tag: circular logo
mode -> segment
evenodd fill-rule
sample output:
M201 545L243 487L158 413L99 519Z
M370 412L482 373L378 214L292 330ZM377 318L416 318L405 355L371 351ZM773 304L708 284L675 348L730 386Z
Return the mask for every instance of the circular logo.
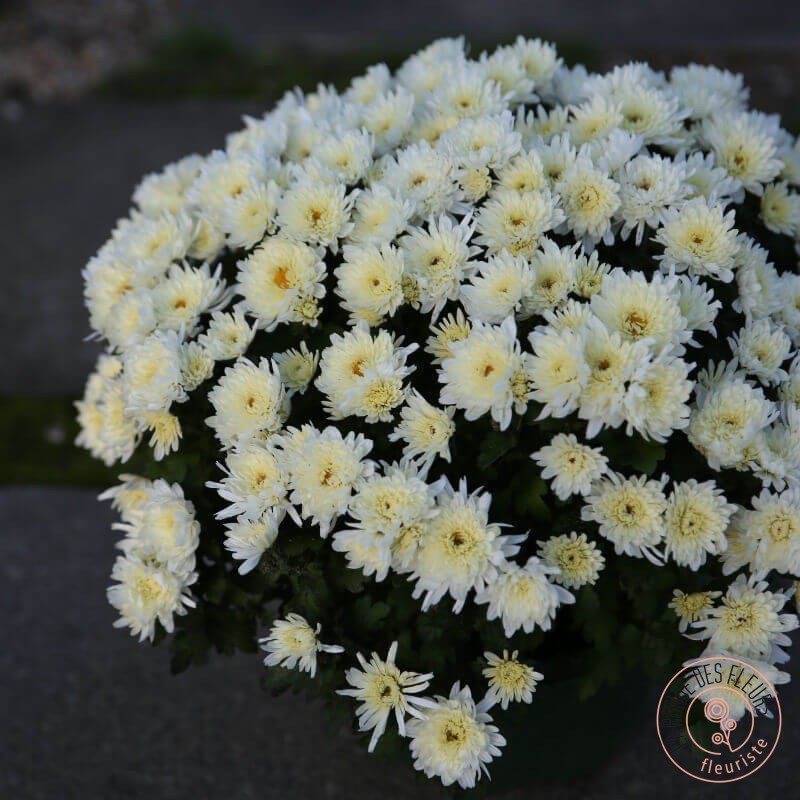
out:
M781 732L781 710L775 689L763 673L746 661L726 656L710 656L690 662L671 679L664 690L659 701L656 721L659 738L666 755L684 773L705 782L724 783L741 780L759 769L773 753Z

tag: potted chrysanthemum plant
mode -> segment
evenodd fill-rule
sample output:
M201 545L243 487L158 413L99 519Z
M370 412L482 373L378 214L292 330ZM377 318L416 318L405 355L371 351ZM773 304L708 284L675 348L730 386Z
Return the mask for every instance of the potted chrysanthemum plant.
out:
M309 95L295 90L208 156L191 155L144 179L133 194L134 207L84 270L91 326L107 345L78 405L82 444L108 465L126 464L118 485L104 493L121 515L121 539L108 596L123 626L144 641L170 637L175 671L219 651L264 651L266 687L313 689L350 715L369 750L402 752L427 777L466 788L539 742L560 724L550 687L575 704L625 676L662 677L699 654L734 654L781 684L789 632L799 625L789 601L800 569L800 279L796 270L800 217L800 147L776 117L750 110L741 76L696 64L659 73L638 62L599 75L563 65L551 44L522 39L471 60L461 39L438 41L407 60L396 72L375 65L340 93L325 85Z

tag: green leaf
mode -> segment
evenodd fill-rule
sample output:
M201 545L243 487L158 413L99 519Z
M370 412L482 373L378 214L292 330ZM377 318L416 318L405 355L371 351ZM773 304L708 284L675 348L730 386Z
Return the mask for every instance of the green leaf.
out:
M477 460L478 466L482 469L489 467L499 460L507 453L514 448L517 441L516 435L509 431L504 432L494 431L488 434L483 440Z

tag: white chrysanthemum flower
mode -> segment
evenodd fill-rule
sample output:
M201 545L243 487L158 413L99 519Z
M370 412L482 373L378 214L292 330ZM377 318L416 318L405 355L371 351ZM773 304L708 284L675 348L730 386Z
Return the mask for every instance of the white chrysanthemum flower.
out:
M782 364L791 356L792 342L783 330L774 326L768 319L756 320L748 319L743 327L728 340L732 352L741 367L748 373L754 375L764 384L776 384L788 377L788 373L782 368Z
M767 185L761 198L760 207L760 216L766 227L773 232L795 237L800 236L800 194L790 191L787 182L783 182Z
M603 140L614 130L620 127L623 121L623 117L618 104L608 98L601 95L595 95L579 105L571 109L571 117L567 127L567 132L575 145L580 146L598 140Z
M676 588L673 592L673 599L668 605L675 613L679 620L679 633L685 633L690 625L703 619L707 618L714 606L714 601L723 594L718 591L705 591L686 593Z
M686 566L696 572L706 561L708 555L716 555L725 550L727 543L725 534L730 520L737 507L727 502L722 492L712 480L701 483L691 479L675 485L669 497L664 516L666 532L665 539L665 554L667 558L672 557L679 566Z
M664 246L664 253L656 257L662 270L689 271L690 275L705 275L724 282L730 282L733 278L734 259L739 249L736 231L734 227L735 215L732 210L726 214L720 204L711 205L703 198L697 198L687 202L679 208L671 208L666 213L663 226L658 230L654 239Z
M682 67L674 67L670 73L670 88L681 100L693 119L702 119L712 114L722 111L735 111L745 106L750 92L744 85L743 76L709 65L690 64Z
M336 293L342 300L342 307L350 312L351 324L363 319L369 323L378 324L387 316L392 316L404 300L402 281L404 272L402 251L384 244L379 247L374 245L355 246L346 244L343 250L343 262L334 272L338 281Z
M213 358L199 342L189 342L184 344L181 350L180 359L181 382L187 392L193 391L212 376L215 362Z
M556 434L550 443L532 454L531 458L542 468L542 477L547 480L552 479L551 488L559 499L564 500L575 494L586 496L590 492L591 484L600 478L607 470L608 460L600 448L592 448L579 442L573 434Z
M338 131L335 135L325 137L316 143L312 151L312 158L316 160L338 179L349 185L353 185L363 178L372 162L373 138L369 133L363 130Z
M534 87L540 94L549 92L554 75L564 60L558 56L555 46L538 38L534 39L527 39L519 35L512 46L517 53L528 75L534 82Z
M226 237L228 247L250 249L263 239L267 233L273 234L276 229L275 221L281 190L275 181L270 180L267 184L257 184L246 189L236 196L226 199L220 211L219 224Z
M329 247L332 252L337 252L338 240L348 235L354 226L349 220L355 198L353 194L347 195L345 186L331 181L309 179L299 179L285 191L278 204L277 223L282 234L288 238L312 245L321 245Z
M121 380L121 387L126 406L126 410L133 414L144 414L155 411L168 410L172 402L183 402L187 396L182 384L181 363L181 349L182 341L180 335L173 331L163 332L157 331L142 342L127 350L122 356L123 370Z
M618 267L605 276L601 289L591 297L591 309L611 332L618 331L626 341L650 340L654 352L672 351L680 355L684 350L684 344L690 337L686 321L681 312L676 289L678 280L673 276L664 277L658 273L653 274L649 281L642 272L627 273Z
M289 669L297 668L302 672L308 672L313 679L316 673L318 652L342 653L345 649L338 645L327 645L319 642L320 623L313 629L305 618L295 613L288 613L285 619L278 619L271 628L268 636L259 640L262 647L268 654L264 661L266 666L279 666Z
M745 235L740 235L740 248L735 259L738 297L734 299L732 305L735 311L757 318L761 318L779 313L779 309L785 306L780 291L780 278L777 271L771 262L769 252Z
M685 166L660 156L641 155L626 163L619 174L620 191L620 206L616 214L623 223L620 235L623 240L627 239L631 233L635 234L634 241L637 246L641 244L646 227L656 229L665 219L665 213L668 208L679 204L689 194L689 187L687 183L688 172Z
M319 313L318 302L325 294L324 281L326 274L325 264L316 250L301 242L296 242L277 236L268 238L245 259L237 263L238 270L236 292L244 298L243 305L256 319L260 327L271 330L282 322L298 322L315 325Z
M291 348L281 353L277 353L273 358L278 367L281 380L289 396L295 392L304 393L314 377L319 361L319 353L309 350L305 341L301 341L298 348Z
M162 460L170 453L178 449L182 435L182 430L178 417L166 411L153 411L141 415L140 421L145 425L147 430L151 435L148 443L153 452L153 456L156 461Z
M716 113L704 120L700 132L701 137L714 154L717 162L726 169L731 176L740 181L746 190L757 195L763 194L763 186L778 175L782 167L782 162L777 157L778 145L769 126L754 112L742 113Z
M442 133L438 140L437 149L447 153L464 167L485 167L496 171L507 163L521 149L521 136L514 129L514 120L510 110L499 115L485 117L478 119L462 119L453 127Z
M189 252L195 233L195 224L189 215L183 212L177 214L163 213L157 218L149 218L134 211L130 217L120 221L112 234L109 254L115 256L124 263L135 264L137 273L143 277L158 278L165 274L173 262L182 260Z
M547 566L533 555L523 566L508 562L504 563L501 573L477 594L475 599L478 604L488 603L487 620L501 619L506 637L511 637L520 627L526 633L532 633L537 626L545 631L549 630L558 608L562 604L574 603L574 596L564 588L553 584L549 578L557 572L556 568Z
M221 266L212 275L207 264L197 269L187 266L172 265L165 279L153 289L153 298L157 325L160 329L182 331L188 336L193 335L196 331L202 314L220 309L227 304L230 294L221 278Z
M132 198L141 211L148 216L157 218L165 211L176 214L186 207L186 193L199 173L203 162L202 156L191 155L170 164L158 173L150 173L143 178L135 190Z
M715 299L714 292L696 276L680 275L676 288L676 298L681 314L684 318L689 331L708 332L715 336L716 330L714 323L722 306L721 300ZM689 339L688 344L697 346L693 339Z
M418 460L420 464L431 464L437 456L450 463L449 442L455 432L454 414L456 408L450 407L442 409L429 403L417 390L413 390L406 396L406 402L400 412L400 421L389 436L389 441L404 441L403 455L409 459Z
M374 472L374 463L366 458L372 447L372 442L360 434L349 433L344 437L336 427L328 426L321 432L306 424L302 429L289 428L273 440L274 445L281 450L289 477L290 502L300 507L299 515L293 507L287 510L299 525L301 517L320 527L320 534L323 538L328 535L338 517L346 512L353 492L358 490L363 480Z
M457 182L457 165L450 156L433 148L425 141L405 148L394 154L386 165L380 183L390 191L414 204L417 219L440 215L457 208L459 201L459 190Z
M543 165L545 173L551 189L555 191L566 170L575 164L578 157L578 152L571 142L569 135L565 133L553 137L547 144L537 143L536 148Z
M187 200L190 206L198 212L198 216L206 218L213 227L219 229L219 219L223 208L227 200L238 196L256 185L264 183L268 178L267 162L247 155L231 156L224 152L217 150L204 159L199 174L187 192Z
M241 517L232 523L226 523L224 546L235 560L242 561L238 568L238 573L244 576L256 568L262 556L274 543L278 535L279 526L284 516L284 510L270 509L257 519L248 519Z
M439 777L445 787L457 782L462 789L473 788L483 773L488 776L487 764L501 755L500 749L507 743L481 704L476 706L468 686L461 688L457 682L452 688L449 697L436 696L434 706L425 708L424 717L410 720L407 727L407 734L411 737L410 748L415 768L425 773L426 777Z
M286 495L288 477L277 452L268 444L259 443L245 446L233 452L228 453L224 464L218 464L226 475L221 482L207 482L207 486L216 490L229 505L216 514L218 520L240 515L249 520L258 519L267 511L281 505Z
M547 566L559 570L553 574L552 580L571 590L596 583L600 572L605 567L605 560L595 543L587 538L585 534L573 531L568 535L553 536L539 545L538 556Z
M80 432L76 439L76 444L89 450L93 456L100 459L109 467L117 461L125 462L131 457L140 440L141 434L140 427L136 420L126 409L126 400L120 381L104 377L96 373L88 381L83 399L76 402Z
M476 321L466 339L450 344L452 356L444 360L439 371L439 378L442 385L439 402L443 405L453 405L465 411L466 420L473 420L490 413L503 431L510 423L515 400L513 383L516 372L522 368L522 357L519 343L516 337L516 327L513 317L509 317L499 326L492 326Z
M433 358L433 364L440 364L447 358L452 358L451 344L466 339L471 329L471 325L461 310L457 309L455 314L446 315L438 323L430 328L432 334L426 341L425 349Z
M419 307L423 313L432 312L434 318L438 316L447 301L457 299L462 281L473 273L478 264L471 260L480 250L469 243L474 231L474 224L467 216L458 224L449 217L443 215L438 221L430 219L426 229L414 228L399 241L403 256L406 274L416 287Z
M676 162L684 166L686 173L685 180L691 191L689 197L702 196L710 202L719 203L741 202L744 198L744 191L740 182L729 174L725 168L717 165L712 153L694 152L688 155L684 151L676 157Z
M393 240L406 230L414 213L414 204L393 193L384 186L378 184L358 195L352 216L354 226L348 237L348 241L357 244L371 244L380 245Z
M462 609L470 589L479 593L496 579L498 572L508 557L515 555L524 536L501 535L501 525L489 522L488 515L492 497L488 492L468 493L466 483L462 480L457 490L445 481L437 498L437 513L428 523L424 530L415 559L411 579L416 581L413 595L416 599L424 595L423 610L435 605L448 593L455 601L453 609L456 613Z
M514 255L532 256L545 233L558 227L564 221L564 214L548 189L520 192L500 186L494 190L478 213L476 242L486 248L490 255L506 250Z
M320 363L320 373L314 384L327 396L323 404L333 419L354 415L364 417L368 422L389 421L393 418L393 409L403 403L405 397L404 380L415 368L406 364L408 356L418 348L416 344L401 348L386 330L380 330L376 337L371 337L365 325L361 324L342 335L334 334L331 338L331 344L322 353Z
M493 324L500 324L509 315L518 314L522 311L526 298L532 296L535 278L532 267L523 256L516 256L504 251L478 264L478 272L470 277L470 283L461 287L460 298L470 318Z
M437 708L436 703L428 698L416 696L428 688L433 673L423 674L399 670L395 662L398 644L396 640L391 645L385 660L373 652L370 661L366 660L360 653L356 653L361 669L349 668L344 675L351 689L337 690L337 694L352 697L361 703L356 710L360 731L373 731L367 751L372 752L385 731L390 716L394 715L401 736L406 736L406 714L418 719L425 719L425 712L419 709Z
M208 398L216 413L205 420L225 448L245 444L277 432L281 427L288 411L288 402L275 364L262 357L257 366L247 358L241 358L232 366L227 368L219 381L209 393Z
M572 231L577 239L590 246L608 239L610 244L612 218L620 205L619 184L603 171L595 167L587 156L581 156L566 168L555 186L555 190L561 198L561 205L566 215L565 225Z
M498 183L502 187L520 193L542 190L548 188L548 182L541 159L535 150L529 150L518 155L497 172Z
M796 576L800 575L800 495L797 489L791 489L775 495L765 489L757 496L752 499L752 510L744 510L737 520L738 526L753 545L750 561L751 567L755 572L767 572L774 569L782 573L788 573Z
M214 312L205 332L198 337L198 343L203 346L210 357L215 360L232 360L244 355L256 334L256 324L248 322L244 315L244 308L240 304L230 312Z
M511 702L531 703L538 683L545 677L532 667L517 660L518 651L514 650L510 656L507 650L503 650L502 657L490 652L483 653L488 665L481 673L487 678L489 688L484 701L485 706L489 708L499 703L502 709L506 710Z
M534 401L544 404L540 417L550 416L562 417L572 413L576 408L590 375L590 368L584 356L584 348L585 344L582 332L566 328L559 330L551 327L529 333L529 340L534 354L528 359L527 371L533 388L531 396Z
M385 153L398 145L412 123L414 107L414 96L401 88L390 91L385 91L379 95L362 110L361 118L364 128L375 138L375 153L380 154Z
M667 507L667 500L663 491L663 481L650 480L645 476L635 476L627 478L618 473L612 472L595 483L581 511L581 519L598 523L600 534L614 545L616 553L637 557L645 557L657 564L663 559L657 548L665 536L664 512Z
M480 62L483 66L488 77L499 85L504 97L514 103L521 103L530 102L538 98L533 89L535 82L528 74L520 51L512 46L499 47L490 55L485 52L481 54Z
M531 267L534 273L534 279L532 289L524 299L524 307L527 313L541 314L556 308L566 301L569 294L575 290L575 279L580 257L576 254L576 247L560 247L550 239L544 238L540 242L540 247L530 258Z
M583 357L589 375L583 379L578 404L578 416L587 421L587 437L592 439L604 426L615 427L630 419L628 394L634 381L643 375L645 369L650 363L649 342L645 340L627 341L618 332L609 332L601 322L595 319L582 333Z
M782 658L781 646L790 645L791 641L786 634L799 626L796 614L780 613L789 598L789 593L769 591L767 582L741 574L728 588L719 605L711 610L708 616L697 621L691 626L698 631L687 638L708 641L707 648L712 652L723 649L742 657L762 659L772 662Z
M645 438L664 443L676 431L688 427L691 411L688 404L694 384L688 379L692 364L663 352L639 369L630 382L625 396L623 412L628 436L635 429Z
M114 627L130 627L132 635L139 637L139 641L154 638L157 621L170 634L174 629L174 617L187 614L187 608L195 605L188 588L196 578L196 574L176 574L164 566L127 555L116 558L111 577L115 582L107 591L108 602L120 613L120 618L114 622Z
M712 468L717 470L739 464L758 433L775 419L777 412L773 405L764 395L762 390L739 378L728 378L698 398L697 406L692 412L687 432L689 440L705 457Z
M144 500L134 509L129 509L126 522L116 523L114 528L125 531L127 537L118 545L125 553L145 561L157 562L176 575L189 575L195 568L195 553L199 539L200 526L195 517L193 504L185 499L181 487L159 479L144 487Z
M689 111L682 106L679 99L670 92L640 84L623 87L614 94L623 118L621 128L629 133L638 137L646 145L658 145L667 149L680 145L683 120L689 115Z

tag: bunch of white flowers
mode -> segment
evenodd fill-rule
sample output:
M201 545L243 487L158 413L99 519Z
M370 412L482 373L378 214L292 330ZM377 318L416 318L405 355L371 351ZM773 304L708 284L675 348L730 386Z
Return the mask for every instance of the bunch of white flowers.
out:
M396 667L397 644L343 673L372 750L393 714L418 770L471 788L506 743L487 712L496 704L531 700L540 674L516 657L532 634L549 630L580 591L589 591L620 558L643 559L642 569L679 569L703 590L674 595L681 630L707 642L706 654L726 653L772 665L782 663L797 616L784 610L790 592L767 583L768 575L800 577L800 157L800 146L775 117L750 110L741 76L695 64L663 74L636 62L602 75L564 66L551 44L522 39L471 60L461 39L436 41L391 73L384 64L372 67L341 93L326 85L307 95L296 89L208 156L190 156L143 180L133 195L134 207L84 270L86 300L94 332L108 344L78 406L81 444L109 465L147 454L167 465L185 453L192 465L183 490L206 509L202 533L180 485L130 476L111 492L125 533L108 596L134 634L153 638L157 622L171 632L174 615L226 596L218 581L249 579L276 568L269 556L297 526L327 540L325 562L363 575L366 586L398 580L422 613L444 602L498 622L515 651L486 655L488 686L480 703L458 682L447 695L420 696L435 678ZM343 650L318 641L319 625L293 612L264 639L268 664L317 672L317 654ZM526 508L525 473L556 524L540 537ZM643 448L661 463L662 475L629 457ZM190 597L189 588L215 558L217 573ZM292 610L293 572L275 594ZM375 645L347 640L350 655ZM724 593L711 586L738 572ZM194 562L199 539L208 557Z

